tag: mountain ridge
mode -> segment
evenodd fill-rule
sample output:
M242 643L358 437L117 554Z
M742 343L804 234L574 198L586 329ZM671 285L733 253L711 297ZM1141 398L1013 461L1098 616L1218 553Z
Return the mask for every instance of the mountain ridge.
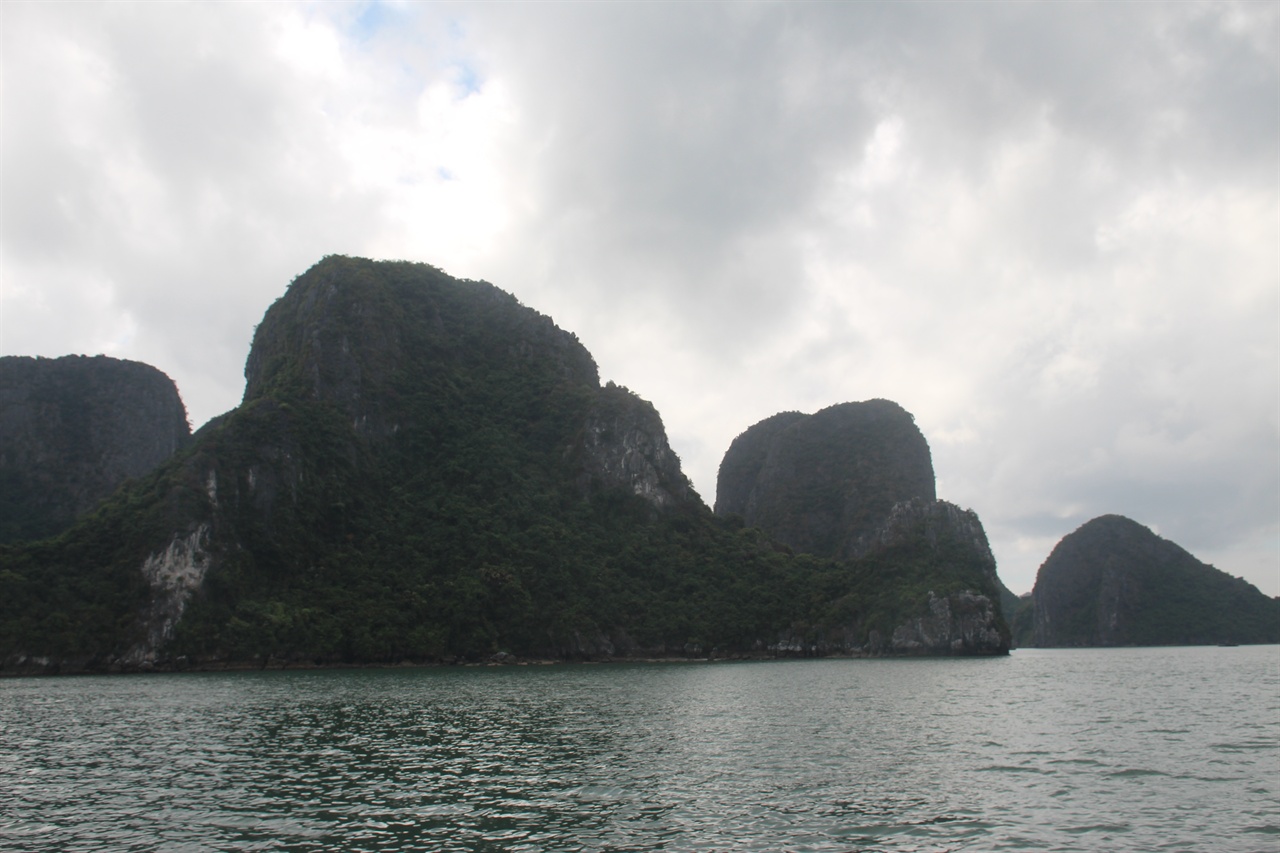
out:
M791 553L758 530L713 515L684 476L654 407L619 385L600 385L595 362L574 336L490 284L455 279L428 265L329 256L293 281L255 330L241 406L203 426L183 450L147 476L127 485L57 539L0 546L0 660L8 671L107 671L282 664L307 665L624 657L826 654L1002 654L1009 646L998 608L970 613L963 594L995 600L987 564L968 548L944 560L952 540L909 535L859 562Z
M1062 539L1040 567L1031 598L1017 618L1022 645L1042 646L1197 645L1224 643L1280 643L1280 599L1269 599L1254 586L1202 562L1181 547L1125 516L1110 514L1093 518Z

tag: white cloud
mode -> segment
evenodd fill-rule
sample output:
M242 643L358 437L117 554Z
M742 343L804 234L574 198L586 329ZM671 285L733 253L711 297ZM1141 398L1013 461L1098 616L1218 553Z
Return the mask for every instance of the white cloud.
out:
M175 376L197 423L237 402L251 327L291 278L328 252L412 258L494 282L578 334L610 377L655 402L698 490L711 503L718 461L734 435L771 413L881 396L914 412L934 451L940 495L979 511L1010 586L1024 591L1055 541L1095 514L1123 512L1272 594L1280 592L1276 518L1280 517L1280 175L1280 16L1273 4L538 4L8 4L3 5L3 351L46 354L97 350L151 362Z

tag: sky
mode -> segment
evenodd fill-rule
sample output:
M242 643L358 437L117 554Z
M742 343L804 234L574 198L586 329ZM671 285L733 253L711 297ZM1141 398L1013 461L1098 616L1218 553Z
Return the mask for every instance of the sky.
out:
M1028 593L1040 565L1062 537L1099 514L1124 514L1269 595L1280 595L1280 3L944 3L56 3L4 0L0 15L0 355L102 354L151 363L175 379L195 427L238 404L253 327L294 278L329 253L428 262L457 277L488 280L579 336L607 378L653 402L697 492L713 505L719 461L735 436L773 413L886 397L911 411L931 447L940 497L978 512L1008 587Z

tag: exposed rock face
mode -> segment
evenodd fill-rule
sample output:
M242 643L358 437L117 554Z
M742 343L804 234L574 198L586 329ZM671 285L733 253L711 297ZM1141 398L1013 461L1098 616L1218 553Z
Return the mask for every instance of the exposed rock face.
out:
M853 592L866 603L848 617L841 617L820 634L804 637L793 630L784 631L768 650L784 656L837 653L864 656L939 656L1009 653L1011 635L1000 609L1000 580L996 575L996 562L977 514L943 501L928 501L916 498L893 507L890 516L870 541L868 551L854 562L863 575L864 588Z
M190 479L200 484L207 501L139 567L152 592L140 639L119 661L126 667L147 667L161 660L179 622L207 578L232 570L227 564L266 566L323 560L326 549L316 544L344 527L351 515L355 482L393 465L392 480L414 469L431 473L416 490L438 489L446 502L450 491L485 491L484 502L501 501L500 491L516 489L514 478L542 476L532 469L550 459L574 472L584 495L621 488L660 509L700 503L667 440L661 419L652 405L613 383L601 388L596 363L576 337L489 283L457 280L427 266L334 257L317 264L270 307L256 331L247 361L245 398L240 408L202 430L190 462ZM564 647L564 654L613 654L612 641L586 632ZM522 447L512 455L526 470L500 472L492 460L516 444ZM501 570L479 568L487 583L501 589L506 577ZM506 479L501 488L478 484L481 475Z
M962 557L967 560L975 559L981 563L986 579L998 586L999 582L996 572L996 563L980 520L975 512L963 509L946 501L916 498L893 505L886 519L870 538L868 550L881 551L924 543L942 558L944 548L963 548Z
M996 572L996 563L977 513L944 501L916 499L895 505L883 526L877 532L868 555L889 562L908 563L924 559L938 582L961 588L939 594L929 589L927 611L896 626L888 638L872 637L868 643L871 652L899 654L1003 654L1010 648L1010 636L999 607L1001 585Z
M885 656L990 656L1007 654L1010 648L1009 635L991 597L965 590L940 595L928 590L924 612L903 621L886 634L874 629L866 633L860 625L849 626L815 642L807 642L793 632L784 632L775 643L769 645L769 651L780 656L801 656L839 654L874 657Z
M912 619L896 627L888 643L888 652L901 655L912 654L936 655L949 654L1001 654L1009 650L1009 636L1000 632L998 615L991 597L966 591L957 592L945 597L938 597L931 590L928 594L929 610L927 615Z
M1034 592L1033 645L1041 646L1161 645L1280 642L1280 600L1268 598L1250 584L1203 563L1177 545L1156 535L1144 526L1120 515L1105 515L1088 522L1061 540L1038 571Z
M661 419L655 408L626 389L610 383L599 391L591 408L583 431L584 477L589 485L622 487L660 507L699 499L681 469L679 459L669 446Z
M0 357L0 542L56 535L114 491L123 481L147 474L183 446L191 436L185 409L172 379L150 365L104 357L68 356L56 359Z
M910 414L890 400L835 405L811 415L784 413L760 422L736 438L725 455L718 478L715 512L723 516L737 514L799 552L852 560L868 551L895 504L915 498L935 500L934 474L928 445Z
M756 485L761 473L781 433L794 424L808 420L811 416L795 411L776 414L753 425L735 439L723 458L718 471L715 510L717 515L726 516L734 514L743 516L744 520L753 524Z
M372 263L332 256L301 277L269 309L256 331L246 366L246 404L286 385L304 388L313 399L333 402L347 411L358 431L367 436L384 436L396 432L391 400L404 391L430 385L430 372L440 373L440 363L471 370L500 363L534 365L563 381L595 389L600 384L595 361L574 335L557 327L550 318L520 304L516 298L486 282L457 280L424 265L382 264L375 273Z
M172 638L174 629L192 595L202 583L211 563L208 547L210 528L208 524L203 524L187 536L176 536L164 550L147 558L142 567L142 573L151 590L151 599L144 619L145 639L124 656L123 662L131 667L152 664L166 641Z
M457 388L430 382L443 365L477 375L498 369L518 377L523 371L579 390L590 402L577 449L585 487L623 487L660 507L697 498L668 442L661 419L652 405L613 383L601 388L595 361L574 335L557 327L550 318L520 304L514 297L485 282L457 281L435 270L438 282L424 286L422 265L414 265L412 286L400 286L394 265L383 265L376 276L350 259L335 258L321 263L270 308L257 330L246 366L245 403L252 403L284 385L301 386L314 399L333 403L346 412L357 432L368 439L385 439L412 425L393 401L409 392L436 397L438 407L458 405ZM279 489L267 471L266 492Z
M1010 634L1000 612L1001 586L985 532L976 514L937 499L929 447L910 414L889 400L836 405L810 416L792 412L778 414L753 426L735 440L720 465L715 513L739 516L795 550L863 564L872 575L922 588L920 600L882 603L882 612L901 612L903 620L888 630L872 629L858 616L811 644L807 651L897 655L1004 654L1010 647ZM788 632L771 648L778 653L797 653L803 643Z

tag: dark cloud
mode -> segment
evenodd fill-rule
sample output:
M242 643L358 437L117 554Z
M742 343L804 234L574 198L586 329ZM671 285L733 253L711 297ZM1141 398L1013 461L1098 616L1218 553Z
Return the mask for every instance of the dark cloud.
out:
M271 31L260 18L210 6L14 3L5 8L4 235L7 303L25 287L55 290L43 322L94 328L85 338L6 317L5 350L55 355L67 350L106 350L156 363L180 381L197 424L237 400L251 328L284 282L325 253L359 248L382 219L373 194L344 183L345 163L321 144L328 127L312 113L305 80L277 59ZM220 401L210 408L200 398L208 390Z

